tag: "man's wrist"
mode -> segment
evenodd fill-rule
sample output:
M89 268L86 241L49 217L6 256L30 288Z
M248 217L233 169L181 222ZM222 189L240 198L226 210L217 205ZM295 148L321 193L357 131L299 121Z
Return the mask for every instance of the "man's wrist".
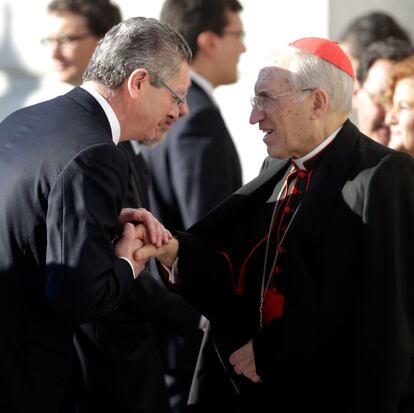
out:
M130 259L129 259L125 257L117 257L124 260L128 262L132 270L133 278L136 279L136 276L134 267Z
M163 266L164 266L170 269L172 268L177 259L178 253L179 243L177 239L176 238L172 238L166 247L166 252L158 257L157 258Z

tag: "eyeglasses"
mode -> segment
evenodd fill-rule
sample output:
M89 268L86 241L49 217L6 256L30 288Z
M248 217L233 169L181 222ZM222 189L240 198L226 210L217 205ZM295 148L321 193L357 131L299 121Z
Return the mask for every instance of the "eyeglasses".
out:
M164 87L172 94L175 99L177 106L178 106L181 104L186 104L186 96L179 95L175 90L162 80L160 80L160 82L162 85Z
M59 47L64 47L76 42L77 42L93 34L91 32L87 32L77 35L65 35L54 37L46 37L42 39L41 40L41 44L45 46L52 46L50 45L55 44Z
M297 91L293 91L287 92L272 96L255 96L250 98L250 100L252 107L258 109L259 111L263 111L268 105L270 101L277 102L283 97L291 95L295 93L304 93L309 91L313 91L317 88L306 88L308 89L304 89Z
M245 32L241 30L240 31L232 30L223 30L222 33L223 37L225 35L233 36L242 41L244 40L245 36Z

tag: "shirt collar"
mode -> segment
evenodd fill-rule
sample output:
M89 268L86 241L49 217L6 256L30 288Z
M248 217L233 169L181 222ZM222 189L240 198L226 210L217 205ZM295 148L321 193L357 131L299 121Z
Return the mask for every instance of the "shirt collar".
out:
M92 84L88 83L85 83L79 86L88 92L95 98L102 108L106 115L110 124L111 131L112 137L113 142L117 145L119 141L120 137L121 130L119 121L115 113L110 105L106 99L94 88Z
M342 127L342 125L337 129L326 139L322 142L308 154L302 157L297 159L293 159L294 164L300 169L307 170L306 165L305 167L306 162L307 162L316 157L332 142Z
M131 140L129 141L135 154L135 155L139 155L140 151L140 146L138 142L134 140Z
M214 99L213 92L214 88L211 82L210 82L205 78L192 70L190 71L191 79L191 80L197 84L210 98L213 102L214 103L216 104L215 97Z

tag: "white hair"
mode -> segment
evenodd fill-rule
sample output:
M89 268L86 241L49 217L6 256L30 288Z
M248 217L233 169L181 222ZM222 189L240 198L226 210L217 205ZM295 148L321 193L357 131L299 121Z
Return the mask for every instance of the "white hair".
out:
M328 110L332 112L338 112L348 116L352 110L352 96L354 88L354 81L347 73L330 63L304 50L295 48L287 45L285 48L278 50L272 58L272 62L269 66L277 66L277 62L281 60L288 61L288 69L291 74L292 85L297 90L319 88L324 90L328 96L329 100Z

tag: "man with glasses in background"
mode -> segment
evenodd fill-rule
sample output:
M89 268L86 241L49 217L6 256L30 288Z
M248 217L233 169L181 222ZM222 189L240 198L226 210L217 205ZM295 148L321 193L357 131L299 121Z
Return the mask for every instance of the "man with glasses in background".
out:
M242 182L241 166L235 146L213 95L214 88L223 85L231 84L237 81L237 65L241 54L245 51L243 26L240 16L242 7L238 0L167 0L163 5L160 16L162 22L170 24L180 32L188 42L193 53L191 72L192 85L188 94L189 116L179 120L167 135L165 140L153 149L142 152L148 162L151 178L150 191L152 210L165 225L181 231L191 225L212 208L241 186ZM158 335L163 353L172 404L176 413L182 412L185 405L202 333L199 327L199 314L195 313L188 318L189 325L193 325L194 333L183 335L168 329L160 330Z
M48 35L42 39L42 44L50 48L54 71L61 82L77 86L81 84L83 74L96 47L98 41L115 25L121 21L121 14L119 8L108 0L96 0L92 1L82 0L55 0L48 4Z

